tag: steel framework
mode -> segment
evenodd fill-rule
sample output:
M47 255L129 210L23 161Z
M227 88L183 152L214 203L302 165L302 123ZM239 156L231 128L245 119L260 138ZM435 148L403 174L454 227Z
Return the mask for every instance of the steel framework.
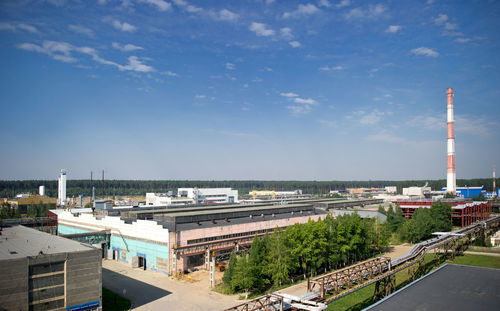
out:
M353 284L361 282L366 279L370 279L377 275L379 275L386 271L391 271L391 258L382 256L362 262L352 266L312 279L308 279L308 291L310 292L319 291L319 297L324 298L327 293L333 291L337 293L344 288L350 288Z

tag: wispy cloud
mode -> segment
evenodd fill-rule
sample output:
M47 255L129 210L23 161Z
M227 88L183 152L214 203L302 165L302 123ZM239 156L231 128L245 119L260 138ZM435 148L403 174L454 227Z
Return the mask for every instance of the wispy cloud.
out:
M301 43L297 41L291 41L290 43L289 41L289 46L290 44L293 48L297 48L301 46Z
M134 51L139 50L143 50L143 48L142 47L131 44L122 45L116 42L112 42L112 47L121 51L126 52Z
M282 93L284 92L280 93L281 96L291 98L300 96L297 94L292 92Z
M235 65L233 63L227 62L225 65L226 69L230 70L234 70L235 69Z
M173 0L173 3L177 5L177 6L190 13L197 13L205 11L202 8L194 6L190 4L186 1L182 0Z
M239 15L226 9L223 9L213 15L215 18L215 19L223 21L234 21L238 20L239 16Z
M241 137L257 137L258 135L254 133L238 132L239 131L228 130L208 129L207 129L204 131L220 135L232 136Z
M409 120L406 124L408 126L426 129L433 130L440 130L444 128L445 128L446 121L445 123L446 118L446 114L438 114L436 115L420 115L416 116Z
M133 32L137 30L137 27L125 22L120 22L119 20L107 18L104 18L103 21L110 23L115 29L126 32Z
M81 34L83 34L89 37L94 37L94 32L90 29L84 26L80 25L68 25L68 29L74 32Z
M195 95L195 98L198 99L202 99L206 98L206 95Z
M349 21L357 21L370 19L374 19L380 17L387 9L384 5L380 4L375 4L377 5L371 5L364 9L360 7L351 9L351 10L344 15L345 19Z
M390 25L386 30L385 32L390 33L395 33L399 32L402 28L402 26L398 25Z
M283 38L289 40L293 38L293 36L291 28L285 27L280 29L280 33Z
M138 1L143 3L147 3L154 6L160 11L167 11L171 9L171 3L167 2L163 0L138 0Z
M318 6L322 7L326 7L327 8L331 7L331 3L327 0L321 0L319 1L318 2Z
M331 66L331 67L327 65L325 66L324 66L320 68L319 69L319 70L324 71L339 71L344 69L344 67L339 65L337 66Z
M342 0L336 4L336 8L341 8L349 6L351 4L351 0Z
M385 114L382 112L377 111L373 111L369 113L362 116L359 120L360 123L364 125L372 125L376 124L381 121L382 117Z
M275 34L275 31L271 29L267 28L266 24L254 22L253 21L249 28L249 30L250 30L256 33L257 36L271 36Z
M24 43L17 46L20 49L45 54L56 60L68 63L76 62L79 60L71 54L73 51L91 56L93 61L101 64L113 66L122 71L149 72L155 71L154 68L143 63L143 61L136 56L132 56L128 57L128 64L123 65L104 59L99 56L97 51L93 48L85 46L80 47L74 46L66 42L50 41L43 41L42 45L39 45L31 43Z
M285 93L283 92L279 95L285 97L292 103L294 103L285 107L290 110L292 113L296 115L309 113L311 110L313 106L319 105L319 102L311 98L301 98L298 94L291 92L289 92Z
M469 38L456 38L454 41L458 43L466 43L472 40Z
M283 18L300 17L314 14L320 11L320 9L313 4L309 3L307 4L299 4L296 10L291 12L286 12L283 14Z
M15 24L11 23L0 23L0 30L4 30L11 31L15 32L20 30L32 33L39 33L38 29L35 27L31 25L23 23L19 23Z
M164 72L160 72L160 74L165 75L172 77L176 77L180 76L176 73L171 71L162 71Z
M426 47L418 47L420 48L415 48L410 51L413 54L419 56L434 57L438 57L439 55L440 54L436 51L430 48Z

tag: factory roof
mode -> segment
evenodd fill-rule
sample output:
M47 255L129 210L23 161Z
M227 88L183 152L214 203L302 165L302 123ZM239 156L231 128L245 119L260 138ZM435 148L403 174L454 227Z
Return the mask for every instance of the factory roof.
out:
M447 264L402 288L386 298L364 310L382 310L386 311L423 310L493 310L497 309L500 304L500 299L498 295L498 285L500 281L500 269L467 266Z
M0 236L0 260L23 258L29 256L33 256L81 251L90 250L95 248L78 242L22 226L15 226L11 227L4 227Z

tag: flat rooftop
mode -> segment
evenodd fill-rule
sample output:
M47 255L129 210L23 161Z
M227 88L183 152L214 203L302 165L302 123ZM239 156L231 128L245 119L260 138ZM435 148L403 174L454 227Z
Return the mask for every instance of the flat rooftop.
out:
M387 311L414 310L452 310L456 311L485 310L497 310L500 305L500 296L498 293L498 287L500 283L500 269L478 267L450 264L446 264L427 275L413 282L373 305L365 309L370 311L381 310Z
M84 251L94 249L94 248L78 242L22 226L13 226L11 227L3 227L0 237L0 260L24 258L28 256L36 256L41 254L54 254L79 251Z

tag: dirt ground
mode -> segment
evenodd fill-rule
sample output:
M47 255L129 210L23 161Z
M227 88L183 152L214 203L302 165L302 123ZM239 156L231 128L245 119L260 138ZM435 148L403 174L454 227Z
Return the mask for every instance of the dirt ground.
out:
M209 277L207 271L197 271L190 274L192 282L184 280L177 280L160 273L133 268L124 263L110 260L103 260L102 269L102 276L103 286L131 300L133 310L219 310L237 305L244 302L238 299L239 295L223 295L212 291L209 286ZM220 281L223 273L217 271L216 278Z
M386 253L382 254L385 256L389 256L391 259L395 259L409 252L413 246L413 245L408 244L389 246ZM299 296L307 292L307 280L300 283L281 290L279 291L281 292L293 295Z

